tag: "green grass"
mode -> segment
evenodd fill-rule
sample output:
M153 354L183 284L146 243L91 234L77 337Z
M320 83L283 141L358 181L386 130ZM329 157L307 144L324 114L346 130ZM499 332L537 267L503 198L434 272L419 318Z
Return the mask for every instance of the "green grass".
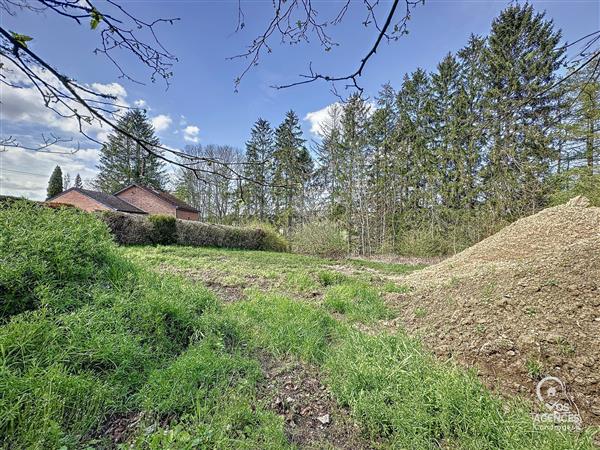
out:
M2 311L0 326L0 448L107 448L113 444L102 434L111 418L138 417L125 447L156 449L171 448L274 449L289 448L283 420L268 408L257 393L262 376L258 355L268 351L276 358L296 358L317 367L326 386L340 405L347 408L373 446L385 448L554 449L591 448L591 429L579 435L550 430L534 430L527 405L502 400L485 389L473 374L428 355L417 341L404 334L366 334L355 329L355 322L372 323L390 316L380 293L392 288L370 284L371 274L345 275L332 269L332 261L290 254L177 247L146 247L119 249L110 240L104 226L95 217L72 210L51 210L20 203L0 210L0 293L11 302ZM149 269L163 264L175 268L214 272L234 283L251 284L246 300L225 304L203 285L175 275L159 274ZM308 301L294 296L316 290L324 293L323 300ZM385 273L403 273L413 269L393 267L379 268Z
M324 305L327 310L341 314L346 315L349 320L368 323L383 319L390 318L391 311L386 306L378 291L373 287L361 282L353 281L330 287L325 295Z
M349 408L353 416L362 426L364 431L372 440L390 448L435 448L441 445L447 448L515 449L520 448L591 449L591 431L578 435L554 430L536 431L526 404L515 402L506 403L485 389L473 373L467 372L448 362L439 362L422 349L417 341L403 334L370 336L330 320L327 313L314 306L279 297L261 297L229 307L247 330L253 343L276 354L290 354L320 364L326 384L340 404ZM276 317L276 324L269 321Z
M424 265L412 265L392 263L371 260L361 259L348 259L347 262L355 266L363 268L368 268L376 270L382 272L390 274L406 274L425 267Z

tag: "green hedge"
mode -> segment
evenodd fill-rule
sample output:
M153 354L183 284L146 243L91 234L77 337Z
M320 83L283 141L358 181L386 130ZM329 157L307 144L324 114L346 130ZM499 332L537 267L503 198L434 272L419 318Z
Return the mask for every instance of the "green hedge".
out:
M137 244L146 245L159 244L166 245L175 243L181 245L246 249L253 250L287 251L287 242L273 230L262 227L239 227L220 225L184 220L179 220L169 216L136 216L122 213L106 212L100 216L108 226L118 243L124 245L133 245Z

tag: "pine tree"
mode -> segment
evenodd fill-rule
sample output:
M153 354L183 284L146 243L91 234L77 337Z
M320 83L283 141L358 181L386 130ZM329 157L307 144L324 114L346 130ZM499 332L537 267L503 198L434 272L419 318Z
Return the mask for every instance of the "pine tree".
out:
M81 189L83 188L83 183L79 173L76 176L74 184L74 187Z
M247 207L247 215L252 217L257 216L262 220L266 220L269 212L269 193L267 185L271 182L271 177L273 148L274 144L273 135L273 131L268 121L259 118L252 129L250 138L246 145L246 164L244 174L248 180L245 186L245 200Z
M274 166L273 173L273 185L277 186L273 192L275 220L289 231L297 217L298 210L305 204L305 194L304 185L307 181L312 171L312 160L305 146L305 140L302 135L299 119L295 112L290 110L283 121L275 131L275 149L273 153Z
M53 197L63 192L63 177L61 168L57 165L53 171L49 179L47 190L47 198Z
M487 164L484 171L485 195L493 211L502 217L514 217L535 211L545 200L544 181L550 173L550 161L557 159L547 128L556 125L559 99L556 91L546 89L554 82L556 72L563 60L564 48L559 48L561 33L553 31L553 22L545 20L544 13L535 13L531 4L509 6L494 20L483 59L486 77L485 105L486 117Z
M367 169L371 156L368 150L368 120L370 107L359 94L353 94L347 101L344 107L342 123L343 134L342 139L342 147L344 151L344 158L341 165L340 175L342 207L346 228L349 250L354 246L354 238L358 236L358 247L361 254L370 253L370 229L367 200Z
M104 192L112 193L132 183L137 183L160 190L164 187L166 175L163 161L145 150L139 143L120 133L116 132L108 137L108 142L102 146L100 160L98 166L99 172L96 182L97 187ZM158 147L161 141L155 136L154 129L143 110L135 109L127 112L118 122L118 127L125 130L138 139L143 140L154 153L162 153Z

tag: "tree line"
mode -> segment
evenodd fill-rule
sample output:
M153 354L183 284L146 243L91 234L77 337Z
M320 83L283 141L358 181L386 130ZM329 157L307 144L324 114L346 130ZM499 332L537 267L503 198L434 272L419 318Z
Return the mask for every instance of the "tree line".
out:
M553 23L529 4L508 6L493 22L488 37L472 35L464 47L454 54L448 53L431 73L420 68L404 76L400 85L385 84L373 100L356 94L328 108L328 118L321 126L321 141L309 145L303 135L297 114L290 110L277 127L260 117L254 124L244 151L221 145L189 146L186 153L200 158L197 172L178 167L173 186L174 193L201 210L201 220L226 223L237 223L254 219L271 222L287 233L306 222L324 219L337 223L346 238L349 251L365 254L387 251L408 251L412 245L426 245L434 251L455 251L493 232L497 227L547 206L562 194L584 189L599 193L600 85L597 80L599 58L558 84L565 71L566 49ZM163 190L167 184L163 162L145 153L125 138L113 134L102 150L97 186L108 191L130 182L141 182ZM132 111L124 119L132 133L141 133L148 142L156 138L144 112ZM225 165L211 166L211 160L224 161Z

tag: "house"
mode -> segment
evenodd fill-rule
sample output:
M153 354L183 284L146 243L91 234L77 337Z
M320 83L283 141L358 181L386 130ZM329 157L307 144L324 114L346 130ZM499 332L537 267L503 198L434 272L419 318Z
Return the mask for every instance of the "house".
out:
M148 187L135 184L133 184L113 194L118 198L150 214L162 214L175 216L177 218L187 220L199 220L199 211L169 193L152 189Z
M96 211L115 211L133 214L160 214L171 215L177 218L187 220L199 220L199 211L170 194L139 185L133 184L112 195L100 192L77 188L71 188L47 200L47 204L68 204L89 212Z
M113 195L107 194L100 192L73 187L50 198L45 202L51 205L65 204L74 206L85 211L91 212L96 211L115 211L136 214L147 214L146 212Z

